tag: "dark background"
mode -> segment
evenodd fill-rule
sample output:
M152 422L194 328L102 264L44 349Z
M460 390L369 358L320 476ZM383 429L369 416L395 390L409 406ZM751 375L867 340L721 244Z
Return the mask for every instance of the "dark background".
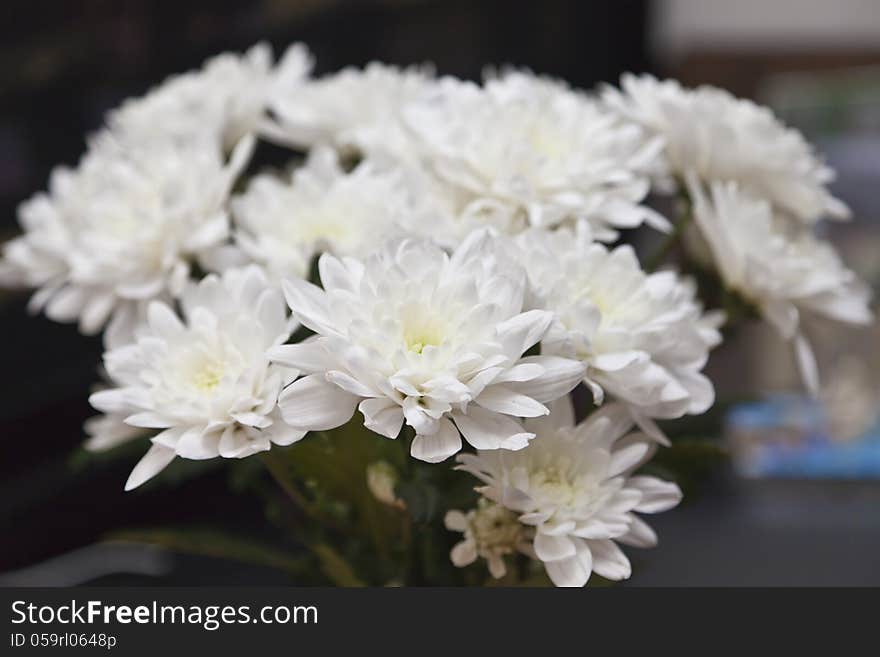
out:
M83 151L85 135L99 127L104 113L127 97L141 94L170 74L199 66L204 59L224 50L244 50L261 39L270 42L278 55L291 41L305 41L316 56L318 73L377 60L401 65L434 62L438 72L476 79L486 64L516 64L589 88L601 81L615 81L624 70L675 74L688 83L711 81L751 95L768 69L841 65L840 56L780 59L759 52L737 57L706 51L663 66L649 56L648 37L652 11L648 2L398 0L349 2L326 0L240 2L38 1L5 1L0 34L0 239L16 234L15 206L44 186L54 164L74 164ZM122 486L141 449L137 445L126 459L85 459L79 451L82 421L93 414L86 401L101 354L100 339L80 337L75 328L25 314L26 296L0 291L0 573L21 569L98 541L120 527L225 525L245 537L259 538L265 530L260 501L231 487L223 463L175 464L171 476L125 495ZM859 483L771 482L745 484L722 464L693 493L683 507L651 521L661 535L661 549L634 554L634 584L880 584L879 490L875 485ZM105 576L100 582L184 583L279 583L276 572L215 559L180 555L163 577ZM878 61L874 52L857 56L858 61Z

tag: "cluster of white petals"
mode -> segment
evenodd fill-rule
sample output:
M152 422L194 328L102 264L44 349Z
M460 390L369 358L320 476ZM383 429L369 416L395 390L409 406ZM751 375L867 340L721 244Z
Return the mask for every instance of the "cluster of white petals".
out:
M345 152L359 152L378 158L406 160L411 157L412 139L408 134L402 120L403 109L428 91L434 80L430 70L425 68L402 69L374 62L361 69L348 68L331 75L315 79L302 79L299 84L289 85L281 92L274 95L271 105L273 120L265 122L263 129L268 138L300 148L306 148L319 144L330 144Z
M819 159L801 133L782 124L769 109L745 99L740 99L721 89L707 86L687 90L674 80L659 80L649 75L638 76L627 74L622 77L620 89L606 87L602 99L613 110L663 139L667 173L681 180L691 171L703 182L730 181L752 194L770 201L778 210L806 223L813 223L824 216L846 218L849 214L847 207L831 195L827 187L834 177L833 171Z
M458 510L451 510L445 515L444 524L448 530L463 533L463 539L453 547L449 557L455 566L462 567L472 564L479 558L485 559L491 575L497 579L504 577L507 571L504 557L518 552L534 557L530 539L533 532L519 521L516 514L508 509L485 498L481 498L478 502L477 507L465 513Z
M694 202L693 213L723 280L732 289L751 302L784 339L795 341L795 351L803 380L812 392L818 392L818 377L811 348L801 332L801 313L814 314L849 324L865 325L873 321L869 308L870 290L843 262L830 244L815 237L811 231L800 229L775 213L770 203L745 193L733 182L715 182L707 195L698 182L690 180L689 188Z
M266 119L266 113L275 98L307 78L312 66L312 57L302 44L293 44L274 67L271 47L261 42L242 54L224 53L211 59L200 69L172 77L142 97L128 100L109 115L108 122L114 134L128 142L152 141L166 139L181 145L203 142L215 143L227 151L243 137L256 132Z
M57 168L53 173L48 193L40 193L22 206L20 214L25 233L5 245L0 273L6 279L39 289L31 301L34 309L44 308L47 315L57 321L78 321L83 333L98 333L112 316L120 329L133 321L138 303L179 294L188 280L191 264L229 237L229 221L225 203L231 188L254 144L250 138L241 141L227 160L214 148L179 149L162 140L126 148L107 134L86 154L77 169Z
M82 332L97 333L113 318L108 344L127 339L138 315L138 305L155 298L178 296L194 263L212 254L230 238L228 203L230 192L253 152L253 134L265 119L267 107L278 90L298 83L311 69L311 56L301 44L293 45L275 67L270 48L260 43L243 55L226 53L208 61L202 69L175 76L141 98L129 100L108 115L107 128L98 134L76 168L59 167L53 172L48 189L20 206L19 217L25 235L4 245L0 268L0 284L38 288L31 307L58 321L79 321Z
M576 426L571 402L565 398L553 404L550 416L526 420L526 427L537 436L525 449L517 452L483 451L458 456L459 468L469 472L485 483L478 490L484 497L516 513L520 522L534 531L534 553L556 586L584 587L593 571L610 580L627 579L631 573L630 562L617 543L640 547L652 547L657 541L654 531L635 513L657 513L674 507L682 497L677 485L649 476L631 474L652 454L655 443L645 434L631 433L632 423L626 408L610 403Z
M241 458L270 448L272 444L287 445L302 438L305 433L284 423L277 409L277 399L284 386L296 377L297 372L270 362L266 350L287 340L292 330L281 292L269 285L265 276L257 266L207 276L199 284L190 284L180 296L181 316L164 303L154 300L147 310L147 322L139 327L134 342L107 351L103 360L113 386L93 394L89 402L106 415L104 430L111 432L118 428L120 419L128 426L157 430L149 450L131 474L125 489L135 488L158 473L177 456L190 459ZM96 435L104 448L120 440L118 434Z
M812 350L803 333L800 320L804 310L850 324L865 324L871 321L869 288L843 265L832 246L815 237L814 228L822 218L848 219L850 210L827 189L835 173L819 159L801 133L778 120L769 109L710 86L687 90L674 80L659 81L651 76L623 75L621 89L605 88L602 98L608 109L638 124L664 141L662 169L655 173L660 188L668 187L671 177L687 196L696 227L689 227L688 246L700 260L707 244L709 256L725 285L753 304L784 338L793 342L803 382L814 394L818 387L818 373Z
M305 431L330 429L346 423L359 408L366 427L389 438L397 438L404 422L415 430L411 456L429 462L440 462L462 449L461 435L476 449L522 449L534 435L523 429L518 418L547 414L545 403L568 393L583 377L583 367L578 361L555 356L523 356L546 335L554 316L546 310L523 311L527 277L515 262L493 256L489 232L475 232L450 255L429 241L408 239L389 245L364 261L323 255L318 262L323 289L297 278L284 281L284 293L296 319L317 334L317 338L273 349L273 360L307 374L283 391L279 405L286 422Z
M660 140L646 138L643 129L601 109L595 101L558 83L523 73L513 72L489 80L482 86L447 78L440 80L430 92L404 109L407 125L419 141L416 148L433 173L455 190L460 218L469 225L484 221L514 233L530 225L551 226L578 220L590 221L597 239L614 240L619 228L632 228L646 221L659 228L667 228L666 220L641 204L649 188L648 172L659 152Z
M532 285L533 305L552 312L555 319L541 343L541 352L581 360L586 365L585 381L599 404L607 395L625 403L641 426L660 440L665 440L651 418L668 419L705 412L714 402L713 384L701 373L711 348L721 342L718 327L723 317L716 313L703 313L692 283L670 271L645 274L632 248L626 245L612 249L591 241L587 233L562 228L553 232L533 228L516 237L519 259L525 265Z
M245 193L233 199L232 208L235 219L235 242L248 259L263 265L278 279L288 276L307 278L313 258L323 252L357 256L371 252L393 237L424 231L429 224L431 207L424 197L416 197L406 183L404 171L378 166L367 159L348 173L340 165L336 151L326 147L316 147L303 166L294 170L287 181L273 174L259 174L251 180Z

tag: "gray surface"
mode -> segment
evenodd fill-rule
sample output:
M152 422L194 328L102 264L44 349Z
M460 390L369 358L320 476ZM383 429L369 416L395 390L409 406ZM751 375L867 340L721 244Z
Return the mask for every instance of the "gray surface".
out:
M627 585L636 586L880 586L880 482L755 481L729 480L719 490L664 514L646 518L659 534L661 544L652 551L629 549L634 565L634 575Z

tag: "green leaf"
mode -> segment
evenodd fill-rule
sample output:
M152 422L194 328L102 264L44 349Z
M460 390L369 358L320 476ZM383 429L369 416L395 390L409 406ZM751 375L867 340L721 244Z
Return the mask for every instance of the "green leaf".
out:
M344 536L346 556L361 576L372 583L385 581L395 575L400 562L399 552L405 548L403 539L404 527L409 521L406 514L379 501L370 491L367 484L367 467L377 461L386 461L400 471L405 445L366 430L358 420L353 421L335 430L310 434L301 441L283 449L273 448L267 455L267 463L276 481L288 490L295 504L307 512L317 531L325 530L322 538L314 540L313 544L335 542L339 535Z
M107 536L106 540L140 543L160 546L176 552L233 560L277 569L293 574L301 573L308 565L308 556L293 556L285 551L249 538L244 538L229 534L219 530L199 530L171 528L146 528L115 531Z
M340 586L351 587L363 587L365 585L356 575L352 567L340 554L327 544L318 544L310 547L320 561L324 573L336 584Z

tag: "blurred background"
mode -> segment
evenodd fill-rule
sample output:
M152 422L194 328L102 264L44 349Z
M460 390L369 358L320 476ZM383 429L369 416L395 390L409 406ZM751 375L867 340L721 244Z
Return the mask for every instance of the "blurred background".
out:
M872 0L659 0L592 2L562 0L522 3L493 0L298 0L151 2L144 0L4 1L0 60L0 239L17 234L16 205L44 186L54 164L75 164L84 147L84 136L100 126L103 114L127 97L141 94L170 74L199 66L204 59L223 50L242 50L263 39L278 51L301 39L315 52L319 74L374 60L403 65L434 61L438 72L477 79L486 64L515 64L588 88L631 71L675 77L687 85L710 83L766 104L812 139L840 175L833 190L852 207L855 221L826 229L848 262L877 289L880 276L880 9ZM709 374L717 384L719 404L709 415L674 427L679 438L658 463L682 483L687 497L681 508L651 519L661 538L660 550L631 552L635 573L627 585L880 585L880 331L811 326L823 372L824 391L818 404L801 397L790 353L767 328L755 323L742 331L712 357ZM124 495L122 485L141 448L99 459L81 454L82 422L92 414L86 401L101 353L100 340L80 337L75 328L26 315L26 296L0 291L0 584L147 583L188 584L280 583L271 561L290 558L283 550L255 554L251 546L271 541L261 506L220 462L177 465L166 478ZM164 550L114 543L93 547L107 537L156 536L184 526L187 540L168 539ZM225 528L222 551L214 528ZM235 562L217 556L238 551Z

